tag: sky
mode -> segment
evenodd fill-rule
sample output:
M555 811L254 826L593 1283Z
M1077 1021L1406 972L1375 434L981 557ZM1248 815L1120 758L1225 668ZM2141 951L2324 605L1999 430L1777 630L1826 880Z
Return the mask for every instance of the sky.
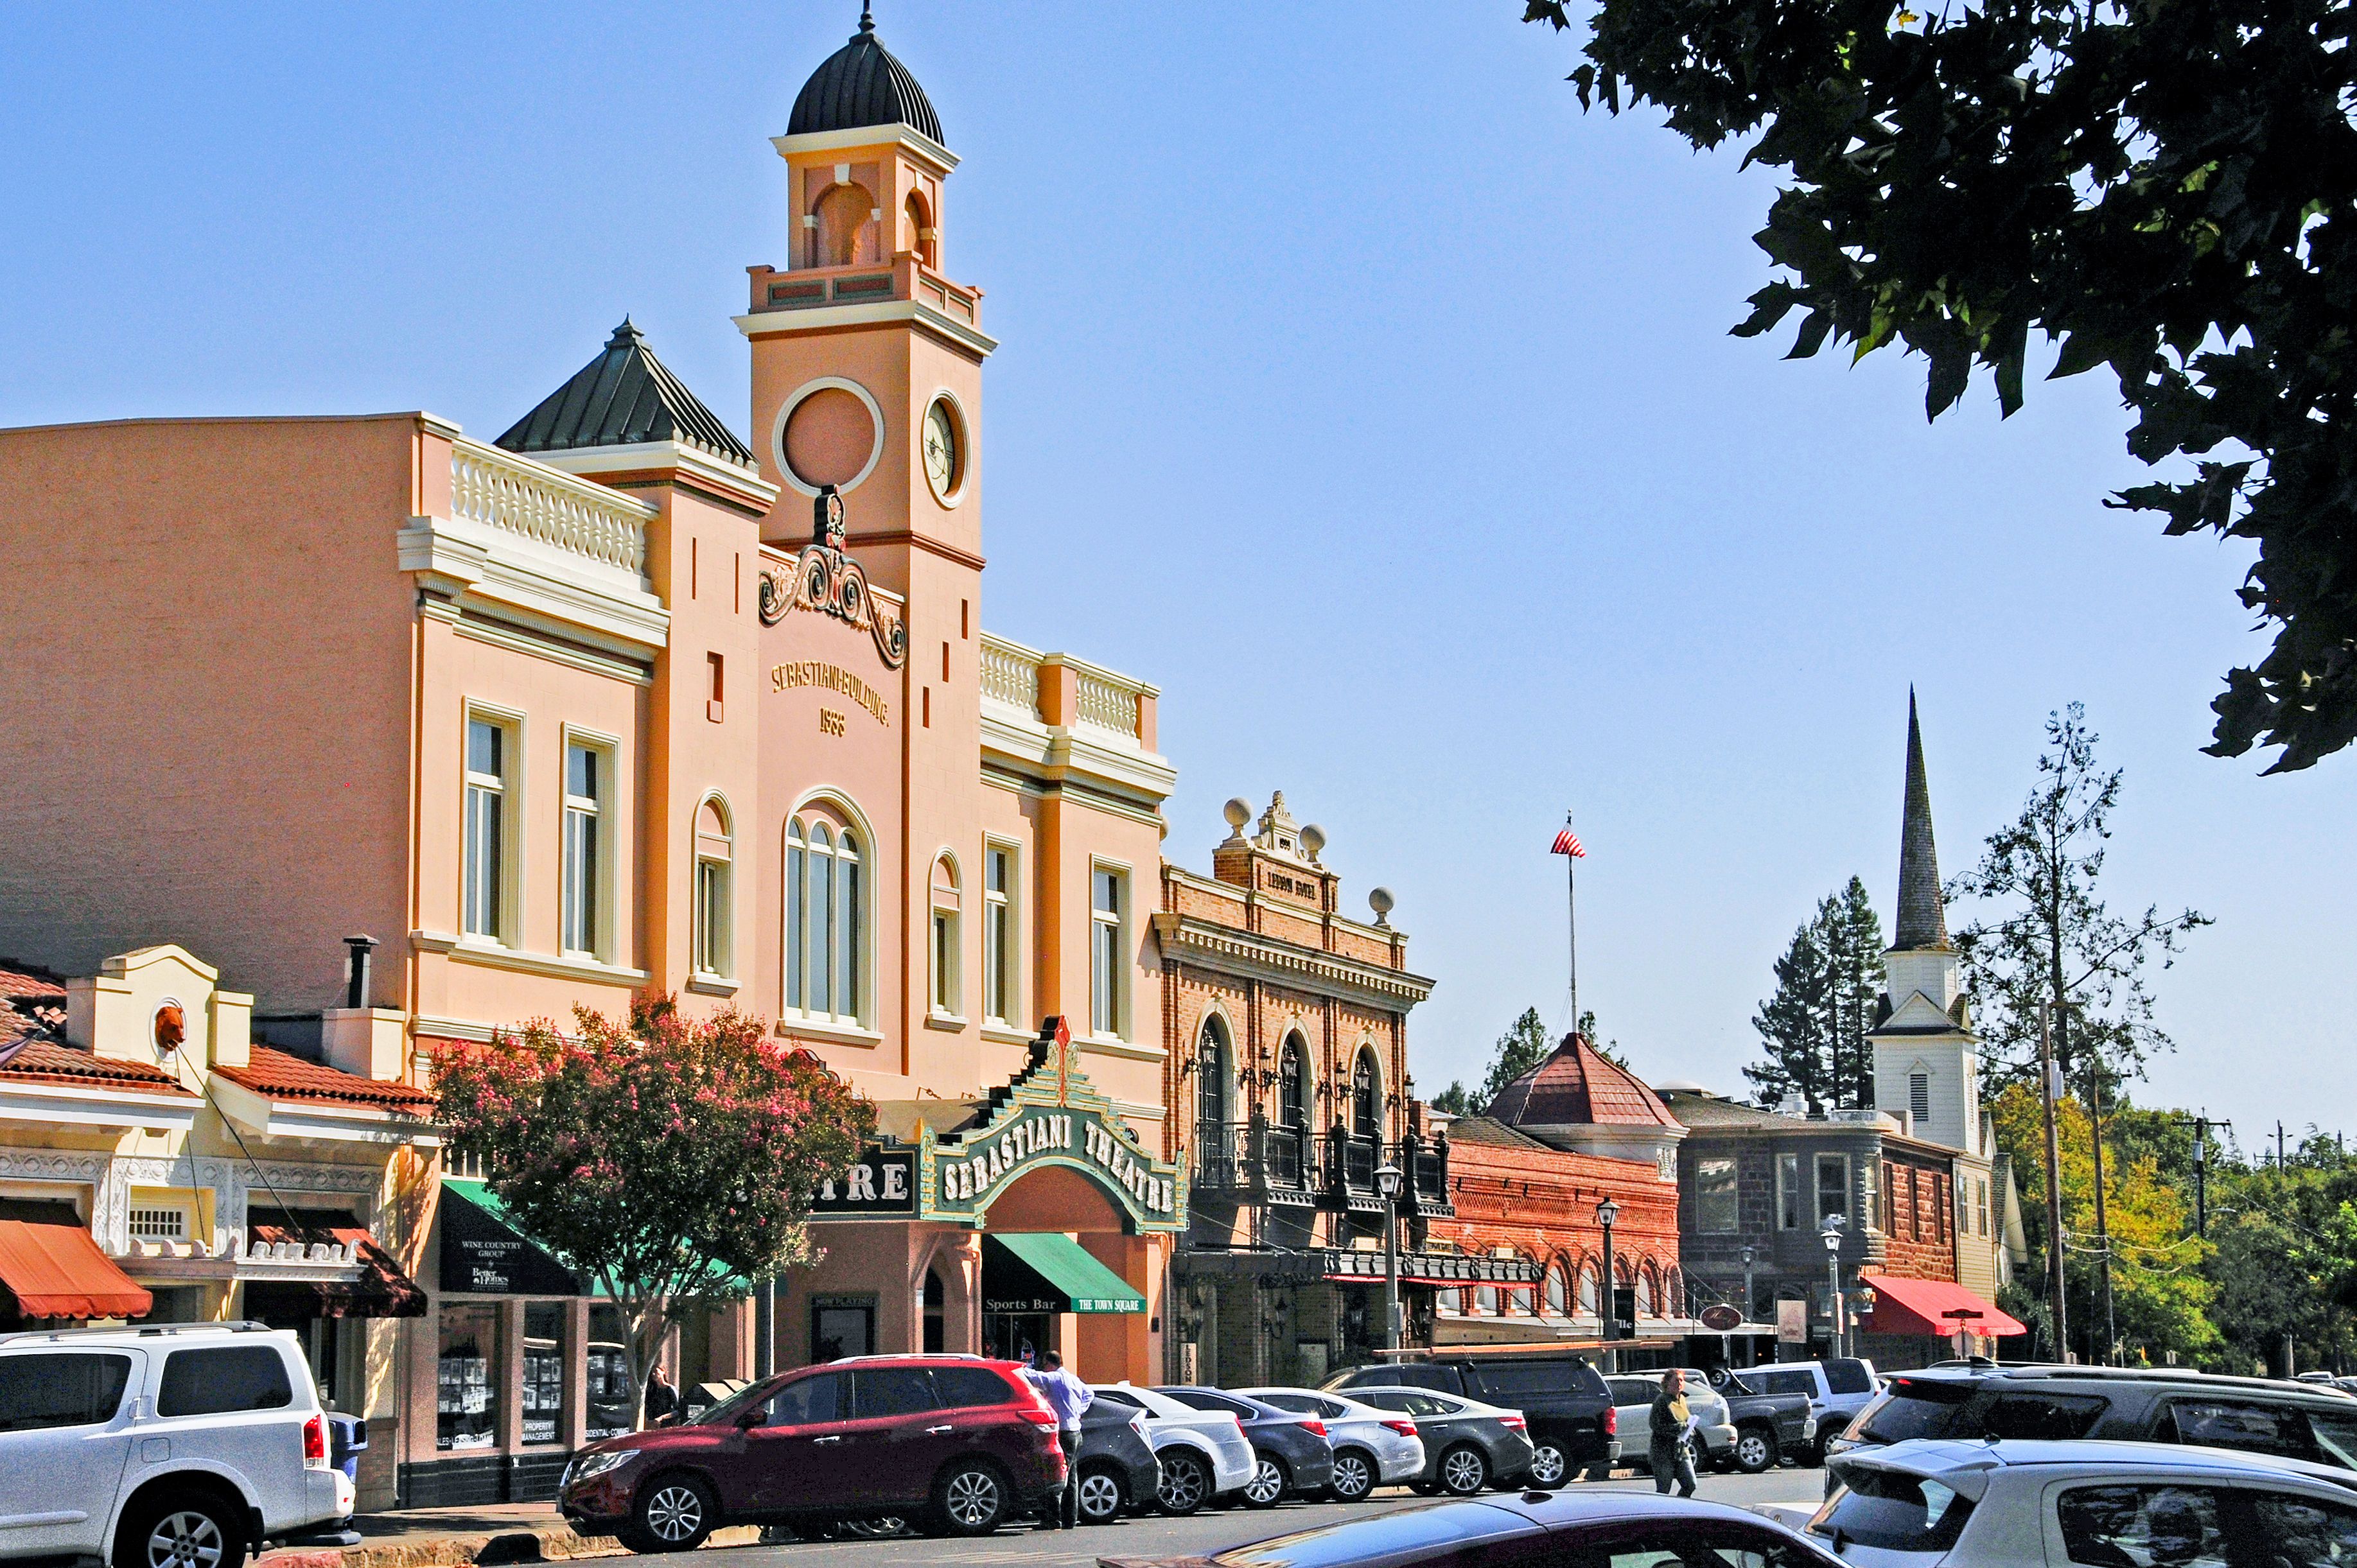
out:
M1567 807L1590 854L1579 865L1580 998L1649 1082L1685 1078L1739 1094L1772 961L1820 896L1861 875L1888 923L1895 885L1908 690L1919 693L1943 871L1964 870L2030 789L2048 712L2081 701L2126 782L2103 884L2118 909L2194 907L2215 918L2155 985L2176 1049L2136 1093L2231 1118L2238 1139L2342 1122L2356 1083L2351 756L2284 779L2201 756L2220 676L2265 647L2233 596L2249 553L2207 537L2173 541L2101 499L2145 473L2125 455L2117 396L2093 376L2044 384L2006 422L1986 383L1935 425L1923 420L1921 360L1781 360L1782 344L1727 335L1770 272L1752 243L1773 188L1733 151L1697 156L1646 113L1583 113L1567 82L1577 42L1519 22L1520 4L1049 5L883 0L878 32L925 86L960 156L942 216L945 270L984 289L992 356L977 444L990 628L1157 682L1162 748L1179 768L1165 854L1205 871L1231 795L1322 824L1352 913L1373 885L1393 889L1413 969L1437 983L1409 1025L1418 1091L1480 1076L1495 1038L1525 1006L1565 1023L1564 862L1546 852ZM802 80L853 31L856 4L48 7L0 3L0 135L12 223L0 230L0 426L134 416L432 410L490 439L590 358L627 312L676 373L745 432L744 266L787 261L784 167L770 147Z

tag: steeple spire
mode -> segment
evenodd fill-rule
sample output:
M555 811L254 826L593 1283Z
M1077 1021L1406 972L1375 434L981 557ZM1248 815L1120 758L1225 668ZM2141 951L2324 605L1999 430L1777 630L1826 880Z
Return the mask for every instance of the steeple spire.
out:
M1893 950L1947 950L1950 944L1937 861L1928 786L1914 693L1910 685L1909 732L1902 837Z

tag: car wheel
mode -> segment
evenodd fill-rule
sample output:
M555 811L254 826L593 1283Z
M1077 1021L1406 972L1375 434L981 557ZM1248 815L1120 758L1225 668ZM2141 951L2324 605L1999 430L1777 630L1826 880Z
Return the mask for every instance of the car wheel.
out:
M1282 1461L1274 1455L1255 1452L1254 1474L1242 1489L1243 1500L1251 1508L1262 1509L1272 1508L1283 1499L1289 1486L1289 1476Z
M701 1481L685 1475L663 1476L640 1487L633 1509L634 1532L645 1544L644 1551L662 1552L691 1551L701 1545L716 1525L716 1506L710 1491Z
M879 1518L848 1520L842 1527L844 1533L856 1538L873 1540L892 1538L902 1534L907 1527L907 1519L898 1516L884 1516Z
M246 1554L246 1541L236 1511L216 1498L200 1492L158 1498L143 1506L125 1523L117 1568L239 1568Z
M1479 1494L1488 1486L1491 1466L1480 1449L1469 1444L1450 1448L1442 1455L1438 1469L1438 1477L1443 1489L1455 1496L1468 1497Z
M1532 1487L1543 1490L1555 1490L1565 1483L1568 1468L1567 1459L1559 1444L1552 1439L1543 1439L1535 1443L1529 1469L1528 1482Z
M1777 1444L1772 1434L1761 1427L1747 1426L1738 1431L1731 1454L1735 1466L1744 1474L1759 1474L1773 1467L1777 1462Z
M975 1537L989 1534L998 1527L1009 1511L1010 1498L1006 1482L993 1466L980 1461L964 1461L949 1467L935 1483L933 1515L948 1535Z
M1189 1452L1175 1451L1161 1457L1157 1503L1166 1515L1185 1516L1198 1511L1211 1495L1211 1477L1200 1458Z
M1080 1477L1077 1510L1081 1522L1093 1525L1109 1524L1119 1517L1126 1501L1119 1477L1110 1466L1093 1465L1083 1469Z
M1338 1502L1354 1503L1365 1499L1376 1485L1378 1472L1374 1460L1363 1451L1353 1448L1339 1449L1334 1455L1330 1493Z

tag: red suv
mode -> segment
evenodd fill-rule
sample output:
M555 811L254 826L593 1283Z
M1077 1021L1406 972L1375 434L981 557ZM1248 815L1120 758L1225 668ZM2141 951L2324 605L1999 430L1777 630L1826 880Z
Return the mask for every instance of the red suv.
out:
M777 1522L805 1525L893 1516L911 1517L931 1534L982 1535L1011 1518L1028 1517L1061 1486L1066 1473L1053 1414L1013 1363L936 1355L866 1357L820 1365L756 1383L709 1410L696 1424L645 1431L593 1444L573 1457L559 1486L559 1509L583 1533L611 1533L637 1552L692 1551L721 1524Z

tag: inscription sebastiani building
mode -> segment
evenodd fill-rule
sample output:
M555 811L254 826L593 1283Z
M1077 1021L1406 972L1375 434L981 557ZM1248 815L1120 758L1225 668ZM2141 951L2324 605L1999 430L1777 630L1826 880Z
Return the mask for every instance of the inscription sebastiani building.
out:
M773 693L808 687L835 692L871 714L879 724L889 725L889 701L856 675L835 665L817 660L801 660L772 666L770 672Z

